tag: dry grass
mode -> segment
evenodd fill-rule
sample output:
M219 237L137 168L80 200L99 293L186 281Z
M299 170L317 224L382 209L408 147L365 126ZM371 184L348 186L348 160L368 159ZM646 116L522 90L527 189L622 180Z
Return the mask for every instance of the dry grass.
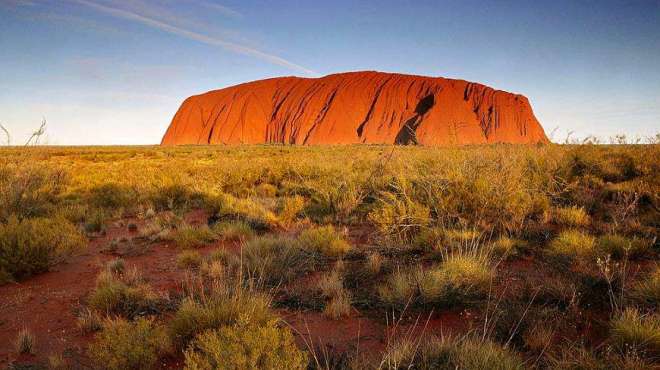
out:
M16 352L20 354L34 354L36 350L36 340L34 336L31 331L26 328L22 328L19 332L15 340L14 344Z
M181 265L198 267L185 273L203 281L195 288L184 286L185 296L166 301L145 283L136 270L114 260L103 272L94 290L84 300L91 310L80 313L81 330L98 330L98 315L107 314L133 319L151 314L161 315L145 330L136 327L137 321L125 321L126 333L160 331L158 321L168 319L167 332L179 351L185 351L194 340L196 348L189 351L190 365L212 363L219 352L203 343L224 343L237 355L252 347L266 359L275 357L263 347L288 348L279 325L269 326L274 317L264 292L272 293L284 308L322 310L331 318L344 317L354 308L367 317L383 317L394 308L406 308L407 316L394 311L407 327L411 318L469 306L464 324L488 331L483 337L418 343L399 352L416 353L410 360L419 368L519 368L521 355L530 360L526 365L547 368L642 368L657 359L649 343L656 326L648 313L658 308L658 274L647 270L658 258L659 161L660 146L551 146L495 145L445 148L362 146L308 147L274 146L143 148L0 148L0 283L24 278L47 270L86 243L80 229L97 238L128 215L142 225L133 243L117 243L114 251L130 262L129 245L146 254L153 243L170 240L184 249ZM574 346L556 339L580 336L577 327L589 327L593 343L606 340L602 324L592 318L613 315L610 341L612 352L588 343ZM301 298L287 295L293 288L307 289L305 274L318 271L323 278L318 290L303 291ZM193 249L222 239L228 247L201 259ZM210 227L186 225L190 210L206 210ZM616 274L604 279L595 258L611 255ZM492 327L477 321L496 310L505 322ZM343 352L330 362L344 365L360 362ZM607 303L608 290L617 292L617 306L613 313ZM537 323L556 324L556 330L539 330ZM159 358L158 350L146 350L144 359ZM330 268L334 261L342 259L344 268ZM496 266L490 261L490 250L501 262ZM112 353L107 363L124 361ZM580 263L557 266L556 260ZM232 363L247 365L231 355ZM170 321L163 309L173 311Z

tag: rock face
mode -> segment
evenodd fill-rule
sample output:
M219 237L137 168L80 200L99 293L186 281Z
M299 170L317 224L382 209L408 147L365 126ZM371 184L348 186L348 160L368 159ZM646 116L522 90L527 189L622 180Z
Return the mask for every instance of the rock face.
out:
M365 143L441 145L496 143L536 143L549 141L535 116L528 101L524 96L496 90L480 84L460 80L375 72L351 72L316 78L282 77L246 83L190 97L184 101L175 116L162 141L162 145L206 144L277 143L300 144L342 144Z

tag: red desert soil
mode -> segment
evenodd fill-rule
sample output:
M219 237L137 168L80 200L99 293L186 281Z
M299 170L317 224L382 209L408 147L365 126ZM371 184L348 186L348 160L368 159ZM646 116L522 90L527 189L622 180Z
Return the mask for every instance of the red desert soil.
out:
M145 225L144 221L131 219L107 227L106 235L91 240L85 252L56 267L50 272L38 275L18 283L0 286L0 368L4 368L10 364L47 364L49 355L61 355L76 368L89 368L91 364L85 353L85 348L93 338L93 334L83 335L77 327L76 313L84 306L84 300L94 287L97 276L104 263L118 256L103 250L113 239L137 237L137 232L130 233L126 226L129 222L136 223L139 229ZM406 317L405 324L387 326L385 318L370 318L356 310L350 317L332 321L319 312L280 309L276 310L285 322L292 327L298 345L306 350L310 344L330 352L357 351L359 342L359 353L376 355L387 346L387 337L394 338L423 331L436 334L464 331L467 325L465 312L446 312L433 314L430 318L421 316L415 325L415 317ZM180 290L187 271L176 267L176 256L179 251L166 243L155 243L142 254L135 256L127 255L121 256L126 262L128 268L135 266L150 285L164 294ZM17 355L14 348L14 341L19 331L27 327L36 337L36 355ZM198 224L206 221L206 214L198 211L185 216L188 223ZM166 369L181 368L181 358L166 358L160 367ZM239 247L235 245L223 245L218 243L199 250L205 254L220 246L238 254Z
M281 143L294 144L410 144L435 145L500 143L536 143L549 141L535 116L526 97L461 80L376 72L350 72L315 78L283 77L250 82L190 97L183 102L162 140L162 145L201 144Z

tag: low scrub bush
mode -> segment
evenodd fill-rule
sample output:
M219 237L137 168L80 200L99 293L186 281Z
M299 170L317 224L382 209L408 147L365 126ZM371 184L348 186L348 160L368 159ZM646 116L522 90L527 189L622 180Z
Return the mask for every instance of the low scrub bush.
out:
M627 309L611 321L610 340L612 344L623 352L634 351L645 355L654 358L660 354L660 314L654 313L643 315L635 309Z
M112 318L105 321L100 332L96 335L95 340L89 347L89 355L100 368L112 370L135 370L150 369L155 367L159 358L169 351L169 341L165 329L161 326L155 323L152 319L140 318L133 322L128 321L122 318Z
M0 163L0 222L9 220L11 217L24 218L49 216L59 202L59 199L69 180L66 172L58 168L51 168L45 165L29 163L24 163L20 166L10 164Z
M89 201L92 206L111 210L123 208L125 209L129 208L133 208L137 200L133 190L125 186L111 183L107 183L91 189Z
M328 257L340 257L351 251L351 246L349 242L345 240L343 236L335 230L332 225L309 229L302 232L298 238L301 247L307 250L320 253L321 254Z
M218 329L207 331L197 336L185 353L185 370L218 369L307 369L307 355L298 349L289 330L278 326L273 320L261 325L241 322L230 326L224 326Z
M21 279L39 273L48 271L51 266L62 261L73 253L86 247L87 242L75 226L63 218L40 218L19 220L13 216L7 223L0 223L0 275L5 275L5 279Z
M351 310L351 298L349 293L345 290L340 270L340 268L335 268L329 273L324 274L319 280L318 285L322 295L326 300L324 311L325 315L333 319L338 319L341 317L349 315Z

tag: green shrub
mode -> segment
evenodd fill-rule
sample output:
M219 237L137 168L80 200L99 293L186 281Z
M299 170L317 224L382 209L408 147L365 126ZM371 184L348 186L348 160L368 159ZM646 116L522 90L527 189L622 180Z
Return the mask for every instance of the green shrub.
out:
M174 242L177 247L185 249L204 246L218 239L216 235L207 225L196 227L188 226L186 225L172 233L170 237Z
M202 257L200 253L194 250L185 250L177 255L177 266L181 268L189 268L198 267L202 261Z
M660 307L660 266L656 266L649 276L636 284L632 288L632 297L638 302L656 307Z
M587 257L593 255L595 244L595 238L578 230L572 229L563 231L553 240L550 243L550 252L556 255L572 258Z
M597 248L599 252L610 255L614 258L618 259L627 256L632 258L641 256L648 252L650 248L650 242L636 238L629 238L616 234L604 235L597 239Z
M247 291L242 291L238 294L227 291L214 294L203 302L199 302L191 298L185 299L179 307L169 325L169 332L172 339L180 348L184 348L196 335L210 329L217 329L223 326L235 324L239 319L248 320L253 323L258 324L264 323L271 319L272 315L269 308L270 300L266 296Z
M312 269L315 263L312 255L307 251L301 248L295 240L289 238L268 236L264 237L258 237L248 241L243 250L242 261L233 260L234 264L242 263L244 268L249 276L268 284L277 284L288 281Z
M221 240L230 241L236 241L247 240L255 236L255 232L248 223L241 221L224 221L213 225L212 229L214 233L216 233Z
M332 225L309 229L302 232L298 238L301 247L307 250L316 252L329 257L340 257L351 251L351 245L344 238L341 234L336 231Z
M0 270L5 277L9 275L14 279L21 279L39 273L47 271L51 266L62 261L74 252L81 250L86 247L87 242L75 226L63 218L40 218L19 220L12 216L7 223L0 223Z
M272 321L262 325L240 323L205 332L197 336L185 353L185 370L225 369L305 369L307 365L307 356L294 345L293 337L288 329L279 327Z
M139 318L134 322L129 322L122 318L106 319L101 330L96 336L95 340L89 347L89 355L100 368L112 370L134 370L150 369L155 367L159 358L169 350L169 342L164 328L157 324L152 319Z
M631 351L641 352L650 357L655 357L660 355L660 314L656 313L645 315L640 314L636 309L627 309L611 321L610 340L612 344L624 352Z

